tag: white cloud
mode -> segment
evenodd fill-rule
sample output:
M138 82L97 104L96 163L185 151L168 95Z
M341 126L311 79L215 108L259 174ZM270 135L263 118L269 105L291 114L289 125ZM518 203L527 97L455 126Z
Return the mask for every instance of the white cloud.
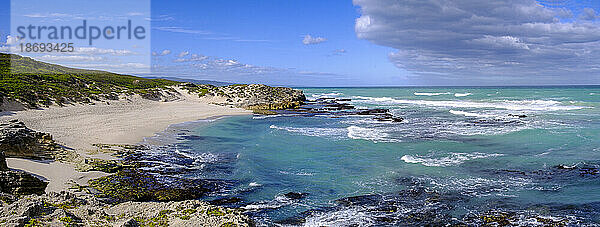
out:
M598 18L599 17L594 9L590 8L584 8L583 13L580 17L581 19L586 20L594 20Z
M203 61L208 59L208 57L206 56L196 54L192 54L189 58L182 58L183 56L174 60L174 62L196 62Z
M179 33L194 34L207 35L214 34L211 32L202 30L198 30L190 29L179 27L154 27L153 29L159 30L161 31L165 31Z
M346 53L348 52L344 49L337 49L333 51L333 55L341 55Z
M529 46L520 39L516 37L508 36L499 36L501 37L495 36L486 35L482 38L472 39L473 43L477 43L482 44L482 48L491 47L495 48L518 49L524 49L529 50Z
M175 20L175 18L171 16L167 15L159 15L158 17L148 18L145 19L148 21L170 21Z
M45 56L35 57L37 60L55 62L59 61L66 62L95 62L105 60L101 57L93 56L70 55L43 55Z
M184 51L180 52L177 56L180 58L182 58L188 55L190 53L187 51Z
M169 55L171 52L171 50L166 49L158 53L156 52L152 52L152 56L162 56Z
M322 37L312 37L311 35L307 35L303 38L302 42L304 45L317 44L327 41L327 39Z
M6 39L7 40L6 43L8 45L14 45L19 43L20 39L18 37L12 36L7 36Z
M135 55L136 53L132 51L123 49L120 50L116 49L106 49L94 47L78 47L80 48L76 48L75 52L72 53L76 54L80 54L97 55L105 55L124 56Z
M566 8L548 8L533 0L463 0L459 1L441 0L407 0L403 1L377 0L354 0L353 3L361 7L361 15L355 22L355 31L358 38L368 40L376 44L393 48L398 50L388 56L390 61L400 68L404 69L426 78L460 81L478 81L501 80L516 83L599 83L600 69L594 65L600 65L600 24L578 19ZM585 10L585 16L588 20L597 15L594 10ZM566 16L573 17L562 20Z

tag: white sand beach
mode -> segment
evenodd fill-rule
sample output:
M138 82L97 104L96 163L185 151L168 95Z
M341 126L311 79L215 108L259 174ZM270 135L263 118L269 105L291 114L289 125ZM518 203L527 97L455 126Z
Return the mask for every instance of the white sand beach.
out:
M92 144L98 143L115 144L134 144L140 142L146 137L152 136L156 133L165 130L169 125L173 124L219 116L252 114L251 112L243 109L208 104L208 102L181 90L182 95L179 100L167 102L153 101L134 96L117 101L99 102L94 105L78 105L62 107L52 107L40 110L30 110L0 113L0 121L6 121L12 119L17 119L25 123L27 127L37 131L50 133L58 143L68 148L73 149L83 156L93 156L97 158L111 158L105 154L93 155L88 152L95 150ZM10 168L26 171L42 177L50 182L46 191L59 191L68 188L70 180L80 184L85 184L87 180L105 175L105 173L97 172L78 172L69 164L54 162L47 163L15 158L8 158L7 161Z

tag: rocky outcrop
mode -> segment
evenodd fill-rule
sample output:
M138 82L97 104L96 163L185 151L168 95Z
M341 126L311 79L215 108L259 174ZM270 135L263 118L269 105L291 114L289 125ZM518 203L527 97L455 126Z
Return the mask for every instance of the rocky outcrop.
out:
M41 180L35 177L30 174L25 172L15 171L0 171L0 192L17 195L43 194L48 183Z
M4 154L4 152L0 151L0 171L8 171L9 169L7 165L6 158Z
M5 226L129 226L253 226L252 221L238 210L213 206L201 201L191 200L176 202L154 202L150 203L134 202L127 202L115 205L106 203L99 199L89 195L76 195L68 192L52 193L54 192L39 196L26 196L9 205L0 208L0 223Z
M306 98L302 91L285 87L273 87L261 84L237 85L232 85L219 87L211 85L200 85L189 83L180 85L191 92L198 93L198 95L204 98L212 100L212 103L220 105L225 105L243 108L253 110L275 110L295 108L303 104Z
M51 135L47 133L37 132L26 127L23 123L16 120L12 120L9 122L0 124L0 151L3 151L7 157L14 157L36 159L52 159L56 151L62 150L60 146L53 140Z

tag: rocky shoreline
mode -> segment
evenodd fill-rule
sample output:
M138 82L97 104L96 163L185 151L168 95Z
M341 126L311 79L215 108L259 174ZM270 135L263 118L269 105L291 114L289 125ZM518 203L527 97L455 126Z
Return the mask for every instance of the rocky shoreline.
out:
M197 225L220 226L253 226L252 220L239 209L220 207L196 200L210 193L221 190L229 183L221 180L192 180L144 170L148 165L135 157L140 153L148 149L144 146L123 144L94 144L98 154L113 154L113 158L97 158L63 146L56 142L49 133L38 132L29 128L16 118L0 124L0 187L2 202L0 213L0 224L12 226L64 225L69 226L193 226ZM158 89L141 94L141 98L156 102L173 102L184 98L186 91L213 104L253 110L283 109L296 107L302 104L305 98L301 91L288 88L279 88L262 85L235 85L223 87L210 87L210 92L206 92L204 87L210 85L180 84L174 89ZM71 190L67 191L44 193L48 183L47 179L24 172L11 170L6 164L5 156L9 158L29 159L44 162L58 162L67 164L82 172L96 171L110 174L103 177L92 179L85 186L72 182ZM116 96L99 102L110 102L130 98ZM8 100L13 103L19 100Z
M252 220L237 209L218 207L196 199L208 192L217 190L218 184L205 181L187 181L179 183L180 188L174 187L172 183L174 179L170 179L171 184L161 183L155 176L140 170L141 164L129 161L131 156L144 148L140 146L130 145L95 145L100 149L112 149L122 160L98 160L83 158L58 146L49 134L34 131L28 128L21 122L14 120L0 125L0 178L0 195L2 206L0 210L0 222L4 226L38 226L50 225L83 226L188 226L198 225L221 226L253 226ZM10 170L6 165L5 155L9 157L26 157L41 160L71 162L83 171L97 170L115 174L90 181L90 186L72 185L73 192L43 193L48 183L26 172ZM73 159L58 159L66 156L69 152Z

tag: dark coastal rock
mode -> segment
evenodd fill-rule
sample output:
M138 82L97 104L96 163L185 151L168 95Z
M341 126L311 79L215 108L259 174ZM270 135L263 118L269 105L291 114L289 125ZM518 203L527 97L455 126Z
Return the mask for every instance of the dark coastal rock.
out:
M526 118L527 116L528 115L520 114L508 114L508 116L513 117L522 118Z
M37 159L52 159L55 151L61 150L60 146L53 140L51 135L47 133L37 132L26 127L23 123L16 120L12 120L9 122L0 124L0 151L4 151L4 155L7 157L13 157Z
M31 175L31 174L19 171L0 171L0 192L16 195L43 194L45 190L48 183L41 180Z
M241 200L243 199L236 197L229 197L225 198L217 199L209 201L209 204L214 205L221 206L226 205L230 205L237 204L243 201Z
M4 154L4 152L0 151L0 171L8 171L9 169L7 165L6 158Z
M386 113L385 114L377 115L374 119L379 121L396 122L402 122L404 119L402 117L398 117L391 115L393 114Z
M358 115L370 115L385 114L389 112L389 110L387 109L376 108L378 109L373 109L365 110L355 113Z
M600 178L600 165L596 163L581 163L574 165L557 165L549 168L530 171L513 170L509 169L486 171L494 174L494 175L498 174L505 175L520 177L525 177L529 178L533 180L545 182L554 181L560 181L568 179L573 179L577 178L582 179L591 179Z
M309 194L305 193L289 192L283 195L285 196L285 197L289 199L296 200L302 199L303 198L307 196Z
M137 168L125 168L112 175L90 180L89 186L99 191L98 196L114 199L117 201L179 201L200 198L208 193L218 191L224 187L225 182L215 180L193 179L163 176L160 179L156 176Z

